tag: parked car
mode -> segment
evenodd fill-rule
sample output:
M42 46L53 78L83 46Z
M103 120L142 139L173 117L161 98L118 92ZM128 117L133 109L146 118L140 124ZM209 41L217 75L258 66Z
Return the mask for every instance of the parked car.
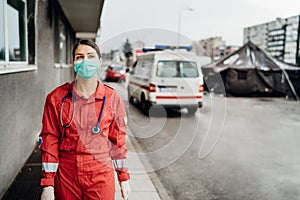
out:
M126 79L126 73L125 69L122 65L118 65L112 66L114 65L109 65L107 68L105 77L105 81L118 81L120 80L125 81Z

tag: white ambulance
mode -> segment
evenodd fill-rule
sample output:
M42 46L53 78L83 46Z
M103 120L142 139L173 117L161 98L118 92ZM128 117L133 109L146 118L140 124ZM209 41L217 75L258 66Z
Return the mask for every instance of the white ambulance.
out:
M140 104L143 112L147 115L151 106L155 106L160 105L164 107L170 107L180 109L187 108L188 114L193 115L199 107L202 107L203 89L203 77L199 66L207 64L211 61L209 57L199 57L195 54L190 52L183 52L168 50L162 51L154 51L141 54L136 61L130 74L128 86L128 98L129 102L133 102L134 98Z

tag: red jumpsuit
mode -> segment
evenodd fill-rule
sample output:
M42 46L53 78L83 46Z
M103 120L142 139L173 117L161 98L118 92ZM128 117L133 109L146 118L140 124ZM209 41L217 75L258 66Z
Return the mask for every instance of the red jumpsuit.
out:
M42 163L43 169L42 173L41 186L54 186L55 196L55 200L90 199L114 200L115 191L113 163L118 176L118 181L125 181L129 179L129 175L126 160L127 149L125 145L126 135L126 114L123 102L118 94L111 88L99 82L95 94L86 100L74 87L74 82L67 83L57 88L47 96L44 108L43 125L40 135L40 149L42 153ZM106 99L100 124L101 132L98 134L93 134L91 130L97 123L98 118L103 103L104 95ZM62 108L62 101L65 96L70 96L66 98ZM72 121L69 128L61 126L66 125Z

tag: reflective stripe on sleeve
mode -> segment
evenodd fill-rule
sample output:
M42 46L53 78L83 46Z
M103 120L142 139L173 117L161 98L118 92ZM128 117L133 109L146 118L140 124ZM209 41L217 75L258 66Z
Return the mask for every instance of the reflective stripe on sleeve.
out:
M42 170L44 170L46 172L56 172L58 168L58 163L47 163L43 162L42 165Z
M126 159L122 159L118 160L113 160L113 162L115 169L128 168Z

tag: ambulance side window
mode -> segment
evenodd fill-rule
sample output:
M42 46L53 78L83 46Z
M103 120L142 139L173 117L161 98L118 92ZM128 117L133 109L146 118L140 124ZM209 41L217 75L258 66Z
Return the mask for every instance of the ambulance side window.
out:
M142 73L142 69L144 65L144 61L143 60L139 60L137 63L135 71L135 73L137 76L141 76Z
M150 74L151 62L150 60L140 60L137 64L136 71L136 75L142 78L146 78L149 77Z

